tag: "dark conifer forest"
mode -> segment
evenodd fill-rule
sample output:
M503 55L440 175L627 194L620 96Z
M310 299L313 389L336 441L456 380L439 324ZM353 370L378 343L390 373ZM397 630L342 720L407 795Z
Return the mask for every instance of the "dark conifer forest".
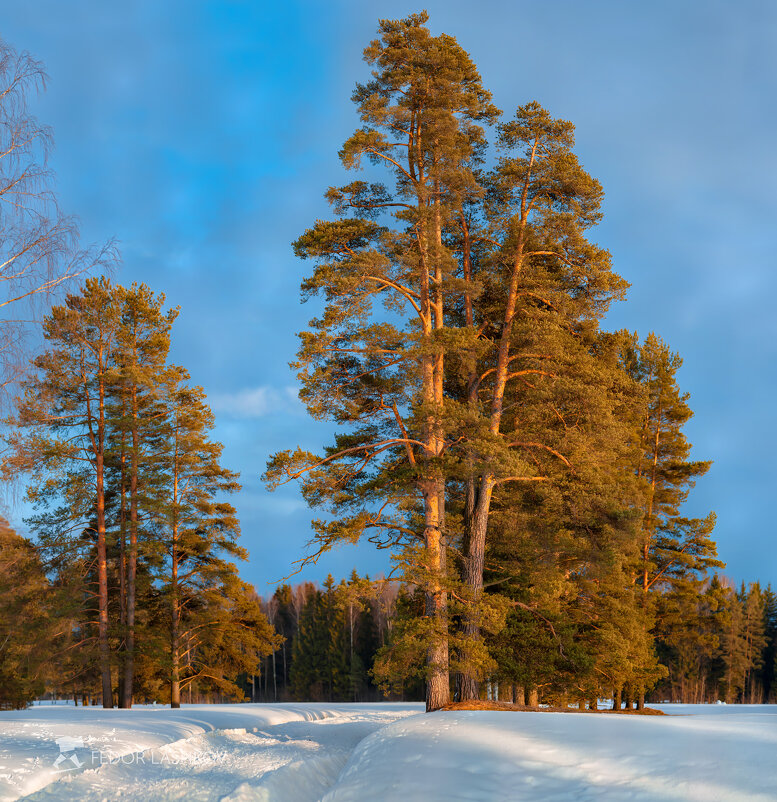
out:
M22 707L44 693L109 707L145 702L420 700L431 710L477 699L552 705L643 707L648 701L777 703L777 594L769 587L728 581L715 544L715 513L688 518L685 504L715 455L695 455L685 433L693 401L677 382L682 359L657 333L605 329L607 311L629 288L596 238L604 190L577 160L574 123L556 118L534 99L507 113L496 107L471 58L452 36L431 34L425 13L379 23L378 37L363 52L370 76L352 92L359 126L340 148L344 184L321 188L332 210L328 219L301 222L293 248L306 272L301 297L315 308L293 365L308 414L331 425L331 442L317 454L297 446L255 459L269 489L295 482L314 515L308 552L289 555L289 578L264 598L239 577L241 563L262 559L261 540L283 534L265 530L251 556L240 543L240 524L230 498L240 491L239 476L224 465L206 393L169 356L178 310L145 284L120 285L108 269L114 246L83 252L47 190L0 216L4 304L46 303L34 338L2 321L0 365L8 412L3 428L2 477L29 505L25 538L0 520L0 706ZM33 152L40 128L24 104L42 74L40 65L4 44L0 64L0 152L0 199L46 183L45 154ZM328 550L363 541L391 555L393 569L385 579L360 575L294 584L294 567L307 568Z
M361 578L355 574L337 584L330 575L321 588L309 582L282 585L263 604L264 613L285 641L276 652L263 658L259 673L242 679L246 698L264 702L297 700L365 702L383 699L422 701L425 697L422 663L397 665L390 675L386 670L387 658L403 659L397 652L393 634L424 611L420 592L392 581ZM657 598L651 648L655 654L654 673L660 678L648 687L647 699L654 702L775 704L777 697L774 675L777 653L777 594L755 583L737 588L715 574L704 583L677 593L666 593ZM598 699L610 697L624 705L638 703L638 691L628 682L608 684L597 677L602 666L620 659L618 653L597 654L585 648L586 633L544 608L530 610L517 608L509 614L501 630L486 640L494 665L482 683L480 697L523 705L595 704Z

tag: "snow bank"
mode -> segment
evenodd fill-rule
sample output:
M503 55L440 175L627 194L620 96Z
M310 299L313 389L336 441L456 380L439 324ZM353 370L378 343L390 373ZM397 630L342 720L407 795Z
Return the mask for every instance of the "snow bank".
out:
M774 802L777 796L777 706L666 706L660 706L672 716L628 716L563 713L519 713L484 711L442 712L394 722L365 739L354 751L338 782L323 798L325 802L361 802L368 799L408 802L436 800L588 800L600 802L645 801Z
M28 710L0 712L0 802L9 802L55 783L41 798L66 798L81 799L105 797L105 788L121 789L131 798L134 788L139 800L171 798L175 786L183 788L199 783L210 794L231 792L238 784L303 759L309 753L320 749L320 744L310 738L311 725L331 720L352 725L342 746L330 745L335 761L320 773L318 797L335 779L355 744L377 728L403 715L419 712L421 705L376 705L368 706L289 703L274 705L247 704L233 705L185 705L176 711L164 706L136 706L130 710L54 705L37 706ZM156 782L158 794L148 790ZM297 739L289 733L296 725ZM178 798L194 798L181 793ZM220 798L206 795L198 798Z

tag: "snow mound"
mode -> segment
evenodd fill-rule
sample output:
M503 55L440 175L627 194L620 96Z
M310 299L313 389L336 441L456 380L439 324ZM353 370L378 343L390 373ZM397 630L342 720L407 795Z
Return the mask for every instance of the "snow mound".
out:
M554 713L519 713L480 711L448 711L397 721L374 733L357 746L334 787L323 798L322 802L361 802L368 799L403 802L494 800L621 802L626 799L636 802L774 802L777 798L777 706L757 706L716 716L707 714L721 708L707 708L704 715L688 715L690 706L684 706L686 715L650 717Z
M220 802L317 802L335 782L346 763L348 758L348 751L342 751L290 763L261 778L257 783L246 782L241 784L234 792L222 798Z

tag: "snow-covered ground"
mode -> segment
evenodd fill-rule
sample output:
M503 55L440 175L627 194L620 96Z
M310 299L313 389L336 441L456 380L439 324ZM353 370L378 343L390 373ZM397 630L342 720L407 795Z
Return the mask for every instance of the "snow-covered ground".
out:
M0 800L14 800L28 794L39 800L190 800L326 802L469 800L551 800L762 802L777 800L777 706L660 706L669 716L623 716L579 714L460 711L420 715L420 704L283 704L188 706L179 709L141 707L128 711L50 706L0 714Z
M555 713L513 713L482 711L456 711L407 719L390 724L359 743L334 788L323 798L327 802L355 802L367 799L415 801L428 800L565 800L607 802L637 801L764 802L777 800L777 706L702 706L669 705L659 706L671 716L627 716Z
M164 706L137 706L130 710L48 705L15 712L0 712L0 802L31 795L32 800L165 800L278 799L287 802L317 801L335 781L357 743L377 729L397 719L421 712L422 704L392 704L364 705L293 704L185 705L176 711Z

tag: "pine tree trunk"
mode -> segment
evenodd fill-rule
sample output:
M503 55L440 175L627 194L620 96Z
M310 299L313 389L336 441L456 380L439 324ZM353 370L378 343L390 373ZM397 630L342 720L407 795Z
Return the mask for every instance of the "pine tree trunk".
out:
M473 539L477 500L477 480L475 476L472 458L468 456L469 476L466 482L465 494L464 525L462 552L463 557L462 578L467 585L472 578ZM464 210L459 209L459 222L462 233L462 264L465 283L464 301L466 326L471 330L475 329L472 282L471 239L468 222ZM478 682L472 672L466 670L457 674L455 680L457 701L476 699L479 693ZM478 373L476 363L470 371L467 380L467 400L472 414L477 414L478 406ZM477 624L474 620L463 620L462 629L465 634ZM465 647L461 647L459 656L461 664L465 664L470 657Z
M443 583L446 556L441 534L439 484L434 484L426 497L426 542L432 568L429 579L429 585L425 593L425 607L426 615L432 622L434 631L427 649L426 711L431 711L439 709L449 703L450 696L449 681L448 631L447 597Z
M488 517L493 486L491 477L484 477L481 481L481 486L473 512L468 535L468 548L464 558L462 578L470 591L472 601L469 610L464 614L462 628L466 644L462 648L462 662L465 668L457 678L459 701L465 701L477 699L479 695L479 683L472 663L475 659L467 648L466 643L476 643L480 637L480 627L479 604L482 596L486 538Z
M529 690L528 697L528 706L533 707L539 707L539 693L537 687L533 687Z
M613 710L620 710L622 706L622 695L621 688L617 688L614 693L613 702Z
M119 582L120 645L118 655L119 659L118 672L118 689L119 707L124 707L124 664L126 641L126 608L127 604L126 583L126 573L127 569L125 527L126 521L126 494L124 438L122 435L120 466L120 502L119 525L119 564L118 568Z
M177 581L177 570L174 568L173 577L173 587L171 590L171 622L171 708L180 708L180 648L179 625L180 614L179 611Z
M421 399L430 411L424 422L423 440L425 445L419 488L423 496L425 521L424 538L429 566L425 598L425 614L432 622L432 636L426 653L426 711L439 709L449 702L448 610L447 592L443 583L447 561L444 534L445 483L434 462L442 452L444 444L441 418L444 400L444 357L440 345L434 345L434 332L444 329L441 238L442 232L438 193L434 193L435 215L432 232L423 218L428 200L427 196L425 155L422 150L422 128L418 123L415 133L415 153L409 154L409 161L414 161L410 171L419 178L416 185L417 205L422 214L418 231L419 259L418 272L419 302L424 318L422 336L428 352L422 357L421 371L422 377Z
M471 521L465 520L465 535L464 580L470 591L473 607L471 614L465 614L463 622L463 633L466 640L475 640L480 638L480 624L477 610L483 586L483 572L488 520L492 495L496 479L491 473L480 476L476 489L477 500ZM515 255L506 303L504 320L500 337L494 377L494 386L491 404L489 428L492 436L499 437L503 413L504 396L509 374L510 354L513 323L517 307L519 278L523 267L523 249L527 217L526 196L529 175L533 166L537 147L536 142L532 153L524 191ZM465 653L465 668L460 683L460 699L464 700L477 698L477 680L471 669L466 668L467 662Z
M133 384L131 392L132 416L132 446L130 472L130 536L127 578L127 634L125 662L123 707L130 708L132 704L134 672L136 587L138 529L138 455L139 443L137 387Z
M105 510L104 475L105 411L105 392L104 375L101 370L98 379L99 402L97 439L94 445L94 451L96 467L97 538L98 588L98 646L103 702L103 708L113 708L113 700L108 633L108 595Z
M178 439L176 431L175 454L175 463L173 471L173 502L171 534L171 647L171 708L180 708L180 609L178 575L179 564L178 537L179 532L178 511L179 490L178 485L179 480L177 459L178 455Z
M106 551L104 501L102 489L102 474L98 482L98 545L97 549L98 563L98 640L99 660L104 708L113 708L113 693L111 680L110 657L108 637L108 608L107 564ZM102 463L102 456L97 459Z

